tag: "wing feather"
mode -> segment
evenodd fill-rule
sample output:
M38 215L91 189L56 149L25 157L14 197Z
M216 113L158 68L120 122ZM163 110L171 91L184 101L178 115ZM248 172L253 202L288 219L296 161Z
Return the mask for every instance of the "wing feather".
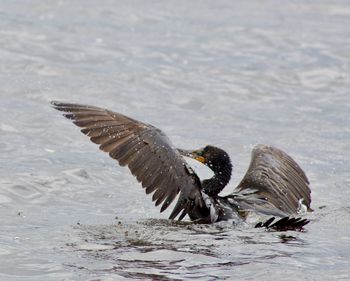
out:
M297 213L301 203L305 204L308 209L310 209L311 199L311 191L309 187L309 182L305 174L298 164L288 155L283 151L273 147L265 145L258 145L253 149L251 162L247 172L239 185L237 186L236 191L241 194L246 193L240 198L254 209L255 202L259 202L259 208L261 208L261 200L268 202L268 206L273 206L286 214L293 214Z
M182 211L179 220L190 211L189 206L204 206L203 200L200 190L200 184L195 173L190 173L183 158L167 137L158 129L150 125L145 124L121 114L97 107L84 105L56 102L52 102L55 109L64 112L64 116L74 122L77 126L82 127L81 132L90 137L91 141L99 145L100 149L106 152L122 166L128 165L131 172L137 179L141 183L147 194L154 192L152 198L156 206L163 204L160 211L164 211L174 200L176 196L180 193L179 199L171 216L172 220Z

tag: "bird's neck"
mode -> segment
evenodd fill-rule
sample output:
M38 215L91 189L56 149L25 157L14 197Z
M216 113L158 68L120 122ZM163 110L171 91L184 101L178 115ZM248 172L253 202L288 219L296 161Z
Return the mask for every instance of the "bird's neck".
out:
M221 192L223 189L228 183L231 177L232 171L232 167L231 163L228 163L227 165L219 167L210 167L213 171L214 172L214 176L212 178L208 179L202 181L202 187L204 192L210 196L214 196Z

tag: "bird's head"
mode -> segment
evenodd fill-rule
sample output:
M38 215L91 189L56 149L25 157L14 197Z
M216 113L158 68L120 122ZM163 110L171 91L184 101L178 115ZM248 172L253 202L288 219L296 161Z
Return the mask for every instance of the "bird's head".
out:
M223 169L227 169L232 170L232 166L230 158L228 154L223 150L217 147L209 145L208 145L204 147L196 150L190 150L178 149L181 155L189 157L194 159L204 164L214 171L214 173L219 172Z
M203 180L202 182L203 191L210 196L214 196L218 194L225 187L229 181L231 177L232 170L232 166L229 155L223 150L219 148L214 146L208 145L203 148L195 150L188 150L178 149L181 155L189 157L194 159L202 163L210 168L214 172L214 176L210 179Z

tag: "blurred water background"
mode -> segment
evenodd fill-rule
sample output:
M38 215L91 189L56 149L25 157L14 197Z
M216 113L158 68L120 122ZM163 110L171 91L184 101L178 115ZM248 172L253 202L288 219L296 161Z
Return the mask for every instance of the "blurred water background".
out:
M27 1L1 0L0 6L0 280L127 280L132 279L179 280L350 280L350 2L344 0L244 1ZM248 167L252 147L258 143L272 144L286 151L300 163L311 181L314 213L309 215L311 222L304 233L284 233L295 238L288 239L280 233L265 232L248 224L235 227L228 223L203 226L170 223L166 219L169 213L160 213L127 169L120 167L48 105L52 99L107 107L162 128L179 148L196 148L209 144L220 146L231 155L234 165L234 175L224 194L232 191Z

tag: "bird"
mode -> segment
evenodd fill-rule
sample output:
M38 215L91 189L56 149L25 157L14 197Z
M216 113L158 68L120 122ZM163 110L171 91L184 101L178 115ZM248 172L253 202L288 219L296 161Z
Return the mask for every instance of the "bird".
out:
M300 214L302 210L311 211L311 191L309 181L301 167L285 152L273 146L262 144L258 144L253 148L249 167L243 178L234 191L227 195L220 197L220 192L226 187L231 178L233 168L229 154L222 149L212 145L193 150L176 148L167 136L159 129L151 125L110 110L94 106L56 101L51 101L53 108L63 112L63 116L71 120L77 126L82 128L81 132L89 137L92 142L98 144L101 150L108 153L110 157L118 161L120 166L127 166L131 172L141 184L147 194L152 194L152 199L162 212L178 197L177 201L169 217L170 220L181 220L187 215L191 221L202 223L213 223L221 221L243 219L252 212L273 217L264 223L260 222L255 226L279 230L302 229L310 220L292 217ZM194 159L210 168L213 172L213 176L209 179L201 180L195 172L186 161L185 156ZM279 218L276 223L275 217Z

